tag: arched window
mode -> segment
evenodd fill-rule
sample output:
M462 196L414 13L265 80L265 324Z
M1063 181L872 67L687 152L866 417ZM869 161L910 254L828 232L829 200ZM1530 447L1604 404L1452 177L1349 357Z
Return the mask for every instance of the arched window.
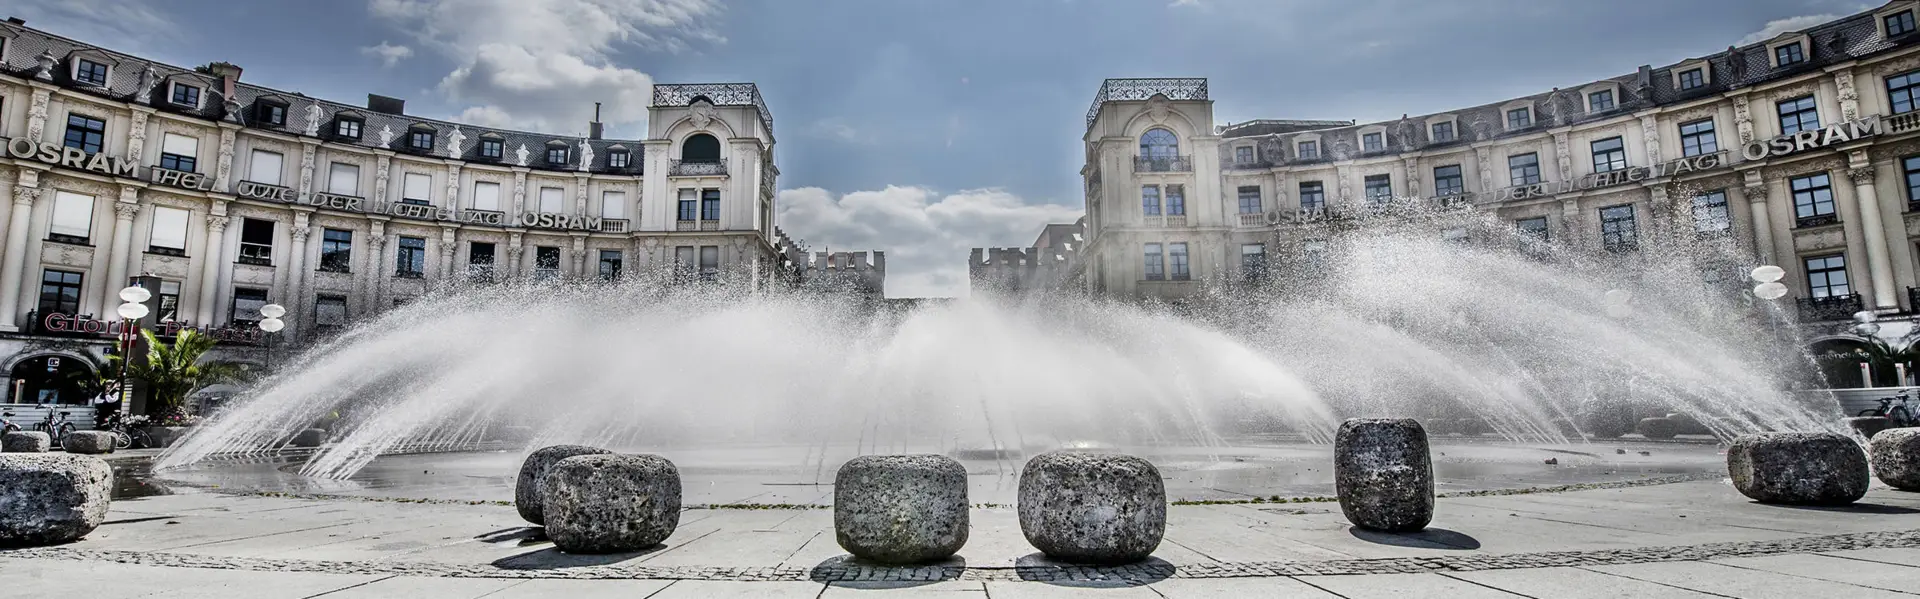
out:
M1154 128L1149 130L1140 137L1140 156L1148 158L1175 158L1179 156L1177 136L1167 129Z
M96 384L99 379L93 375L92 365L72 356L46 355L26 359L17 363L10 373L13 380L25 382L7 390L8 403L85 405L100 392Z
M714 136L704 133L699 133L688 137L683 143L680 160L684 163L720 163L720 144Z

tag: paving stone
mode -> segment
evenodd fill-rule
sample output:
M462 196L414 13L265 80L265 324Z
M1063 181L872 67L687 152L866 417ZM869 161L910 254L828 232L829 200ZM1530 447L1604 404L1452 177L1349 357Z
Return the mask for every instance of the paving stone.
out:
M1813 555L1783 555L1743 558L1714 559L1712 563L1808 578L1838 582L1892 591L1909 592L1920 592L1920 567L1861 561L1817 554Z
M487 595L485 599L639 599L647 597L671 585L674 581L656 580L526 580Z
M1146 586L1063 586L1043 583L1023 582L986 582L987 596L993 599L1075 599L1079 598L1144 599L1156 599L1162 596Z
M1595 566L1592 570L1719 595L1756 599L1801 599L1810 598L1889 599L1912 596L1859 586L1732 567L1708 562L1677 562Z
M1347 599L1517 599L1518 595L1435 574L1381 574L1369 576L1307 576L1298 578L1301 582L1332 592Z
M522 581L507 579L458 579L406 576L393 576L362 585L338 590L326 595L327 599L391 599L395 598L418 599L474 599L512 586Z
M1516 570L1496 570L1448 573L1449 576L1529 597L1561 599L1708 599L1715 596L1698 592L1571 567L1554 567Z
M1853 559L1920 567L1920 548L1871 548L1828 552L1824 555L1829 555Z
M647 599L715 599L738 598L767 599L800 598L811 599L819 596L823 589L823 584L808 582L740 582L684 580L674 583Z
M1148 586L1159 595L1168 599L1220 599L1244 597L1280 598L1287 599L1339 599L1337 595L1332 594L1295 579L1286 577L1266 577L1262 578L1228 578L1194 579L1172 578L1152 583Z

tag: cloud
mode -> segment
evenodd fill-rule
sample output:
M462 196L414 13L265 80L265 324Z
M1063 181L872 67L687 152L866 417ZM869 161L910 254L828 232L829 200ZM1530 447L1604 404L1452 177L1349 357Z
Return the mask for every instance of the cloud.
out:
M401 45L393 45L384 41L377 45L362 47L360 50L363 55L380 58L383 67L391 68L401 60L411 57L414 53L411 48Z
M467 114L483 115L491 125L555 132L584 132L596 100L605 104L602 120L615 130L644 122L654 79L642 71L616 64L615 59L622 49L673 52L687 50L692 43L722 43L726 40L708 27L723 12L718 0L369 0L371 14L415 35L421 48L453 60L457 65L436 87Z
M809 136L853 144L871 144L880 141L877 137L861 130L850 123L843 117L835 116L818 120L808 126L807 132Z
M30 26L78 39L109 46L117 50L144 55L177 63L170 55L184 29L166 13L155 9L148 0L14 0L6 10L10 15L26 19Z
M925 187L891 186L875 191L858 191L837 196L828 190L815 187L781 190L778 195L780 228L805 241L813 251L885 251L887 256L887 290L890 297L965 296L968 288L967 256L972 247L1012 247L1030 244L1045 224L1072 222L1082 214L1079 208L1048 204L1028 204L1017 196L998 189L967 190L944 195Z
M1841 18L1843 15L1822 14L1798 16L1770 21L1761 29L1747 35L1735 43L1737 47L1769 40L1785 33L1802 30L1823 23Z

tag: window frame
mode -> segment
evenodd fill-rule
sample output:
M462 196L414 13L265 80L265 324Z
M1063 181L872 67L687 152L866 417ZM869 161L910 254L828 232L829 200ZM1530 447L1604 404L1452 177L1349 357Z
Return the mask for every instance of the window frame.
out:
M1717 142L1717 125L1712 117L1705 117L1700 119L1679 123L1678 127L1684 157L1700 156L1720 152ZM1704 129L1698 128L1701 123L1705 125ZM1694 130L1689 132L1690 126Z
M1590 141L1590 153L1595 173L1614 172L1628 168L1627 154L1624 143L1624 136L1616 136L1608 138ZM1610 148L1602 149L1601 144L1611 144Z
M161 151L157 165L160 168L185 172L197 172L197 156L199 139L181 134L169 132L161 134ZM194 155L186 155L174 153L167 151L168 142L175 138L189 140L194 146Z
M106 87L110 81L112 65L104 62L85 57L79 57L75 61L72 73L73 80L77 83L98 87ZM97 71L98 79L97 82L93 76ZM90 70L89 65L99 68Z
M1588 111L1590 113L1598 113L1616 109L1618 105L1612 88L1606 88L1587 92L1586 96ZM1598 101L1603 94L1605 106L1601 106Z
M90 245L91 237L91 229L97 214L99 197L59 189L55 189L53 205L49 217L47 241L79 245ZM84 210L84 219L79 219L86 226L83 230L66 227L61 222L63 213Z
M1262 187L1258 185L1251 186L1236 186L1236 198L1238 210L1238 214L1244 215L1249 214L1262 214L1264 209ZM1251 211L1250 208L1249 199L1251 199Z
M1143 216L1154 217L1163 216L1163 199L1159 185L1142 185L1140 194L1142 211Z
M631 165L631 152L627 150L615 150L608 153L608 167L618 169L629 168Z
M104 151L105 144L106 120L96 118L83 114L69 112L63 142L63 147L79 149L88 154L94 154ZM79 145L75 145L76 126L80 135Z
M682 188L677 191L676 221L692 223L698 220L698 212L699 190L692 188Z
M1299 195L1298 200L1303 211L1324 210L1326 206L1324 182L1319 180L1300 182L1298 191ZM1314 200L1310 206L1308 201L1310 197Z
M1880 32L1884 38L1897 37L1912 33L1916 30L1916 21L1913 7L1909 7L1896 11L1877 14L1880 27ZM1896 31L1894 25L1895 19L1901 19L1903 30Z
M1812 299L1821 299L1833 297L1845 297L1854 295L1851 286L1851 280L1844 252L1802 257L1802 264L1808 290L1808 297ZM1839 283L1834 283L1834 273L1839 273ZM1822 284L1816 285L1816 275L1820 275L1819 280ZM1815 261L1821 262L1816 269ZM1839 292L1835 294L1835 287Z
M1188 281L1192 279L1188 242L1168 242L1166 246L1167 258L1167 273L1168 280L1179 281Z
M478 156L484 159L497 160L504 158L504 144L503 140L482 138L478 150Z
M1601 237L1603 248L1613 252L1626 252L1638 249L1637 213L1632 203L1602 207L1598 209L1601 228Z
M436 144L436 131L429 128L415 126L409 128L407 132L406 145L408 149L421 152L431 152Z
M1429 123L1429 138L1432 143L1445 143L1455 141L1459 138L1453 119ZM1439 133L1442 127L1445 127L1446 135L1442 137Z
M610 282L618 280L622 274L624 264L624 254L621 250L603 248L598 250L597 273L601 280ZM609 261L609 254L613 256ZM609 264L613 266L609 270Z
M151 215L149 219L148 244L147 253L181 257L185 257L189 238L192 210L156 205L151 208ZM171 220L178 213L177 246L161 244L162 227L173 223L163 223L163 220ZM177 231L166 231L170 237ZM169 215L164 219L161 215Z
M1465 194L1464 180L1464 172L1462 164L1435 166L1432 173L1436 197L1445 197ZM1452 173L1448 175L1441 174L1444 169L1452 169ZM1453 185L1442 185L1447 181L1451 181Z
M236 263L259 266L273 267L274 242L277 235L278 223L273 220L242 217L240 225L241 229L238 254L236 256ZM249 226L255 223L265 223L265 241L249 240Z
M1676 90L1681 91L1689 91L1707 86L1706 66L1698 66L1678 71L1675 75L1676 79ZM1694 77L1689 77L1690 73Z
M1769 51L1774 61L1774 68L1783 68L1807 62L1806 48L1801 41L1797 39L1792 41L1781 43L1770 47Z
M1390 174L1363 175L1363 198L1372 205L1384 205L1392 202L1394 198L1393 187ZM1376 183L1380 184L1376 190ZM1375 193L1379 190L1383 193Z
M1142 245L1143 273L1143 279L1149 281L1157 281L1166 280L1166 265L1163 244L1156 242L1147 242Z
M564 166L570 164L570 148L562 144L551 144L547 145L546 162L550 165L555 165Z
M334 138L357 140L361 140L364 134L365 120L357 117L341 116L336 116L332 130Z
M700 216L703 222L718 222L721 218L721 190L716 188L701 189L700 196L701 204L700 208L701 212Z
M1533 108L1527 105L1503 109L1504 120L1508 131L1518 131L1530 128L1536 124L1532 116ZM1516 120L1516 116L1521 117Z
M1817 98L1815 94L1809 93L1802 96L1776 101L1777 124L1783 136L1806 131L1818 131L1821 127L1821 119L1819 113ZM1791 115L1787 112L1790 103L1794 106ZM1789 116L1792 116L1792 130L1789 130ZM1811 114L1811 126L1808 126L1808 114Z
M1370 131L1361 134L1362 151L1369 153L1384 152L1386 148L1384 131Z
M1184 184L1166 184L1160 193L1165 204L1165 216L1186 216L1184 190Z
M1701 237L1715 237L1732 235L1734 224L1725 189L1706 191L1691 198L1690 205L1695 235ZM1717 226L1703 227L1703 223L1717 223ZM1707 214L1703 216L1703 209Z
M1512 154L1507 157L1509 166L1510 186L1533 185L1543 182L1539 161L1538 151L1519 154ZM1515 161L1524 158L1531 160L1529 164L1517 164Z
M397 237L394 270L394 278L420 278L424 277L427 264L426 253L426 239L422 237L406 236Z
M1920 69L1916 69L1886 77L1883 82L1883 86L1888 96L1889 108L1892 114L1903 114L1920 110ZM1900 108L1902 103L1906 105L1904 110Z
M169 103L178 106L182 106L199 109L206 90L201 86L179 81L170 82L168 98ZM183 91L190 92L191 102L183 102L180 97Z
M1301 160L1317 160L1321 158L1319 147L1319 140L1315 139L1309 140L1300 140L1296 141L1296 157Z
M78 314L85 292L86 272L67 270L56 268L44 268L40 290L35 300L36 311L41 318L48 314ZM53 288L53 300L49 309L49 286ZM53 280L57 274L59 280ZM66 308L70 302L72 308Z
M333 273L350 274L352 269L353 231L349 229L324 228L322 237L317 271Z
M1789 189L1793 202L1796 228L1823 226L1837 222L1837 211L1832 189L1831 175L1825 171L1789 178Z

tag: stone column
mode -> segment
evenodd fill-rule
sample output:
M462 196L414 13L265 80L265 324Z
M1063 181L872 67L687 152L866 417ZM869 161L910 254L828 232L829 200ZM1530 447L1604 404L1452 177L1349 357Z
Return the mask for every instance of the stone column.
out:
M10 214L4 255L0 257L0 331L12 332L20 330L18 323L21 315L19 303L27 259L26 251L31 222L31 214L34 202L42 194L37 185L37 171L21 169L19 184L13 189L14 203Z
M289 323L294 324L300 320L296 317L301 313L304 294L304 287L307 270L305 261L308 254L307 246L312 230L309 214L305 212L295 212L291 232L292 240L290 258L287 262L289 273L286 296L282 303L297 315Z
M223 254L218 265L217 290L223 293L233 290L234 260L225 258ZM229 226L224 231L225 235L220 244L222 255L227 248L238 248L240 236L243 229L243 220L230 216ZM214 317L208 324L225 324L231 321L231 302L219 302L214 305ZM215 213L225 212L223 208L216 208Z
M102 300L108 308L104 311L95 311L96 315L111 312L110 308L120 304L117 295L120 289L128 285L127 268L130 257L133 227L133 221L139 210L139 206L135 199L138 189L131 186L122 186L121 200L114 205L116 215L106 272L106 278Z
M226 193L231 189L229 182L235 150L235 137L240 126L232 123L222 122L220 126L220 132L218 154L216 159L214 188L217 193Z
M1562 200L1561 226L1563 238L1570 248L1583 249L1587 247L1582 236L1581 215L1579 208L1579 202L1575 200Z
M503 279L514 279L522 276L521 263L521 258L524 251L524 240L521 232L511 232L509 241L506 248L507 255L504 263L498 263L498 257L496 268L500 272Z
M450 284L458 280L455 274L455 257L457 249L456 228L449 226L442 226L442 236L438 244L441 256L440 272L439 277L441 283Z
M218 283L224 260L224 235L229 223L229 217L224 215L208 215L206 219L207 231L200 254L202 266L201 282L197 302L195 324L210 324L215 322L218 293Z
M302 149L300 161L300 171L297 192L296 201L303 201L307 199L312 191L314 181L316 165L316 150L319 142L302 137Z
M1735 204L1745 204L1750 215L1755 255L1761 264L1774 264L1772 230L1767 204L1766 188L1762 186L1734 186L1729 191Z
M586 238L584 234L573 236L570 251L572 255L573 267L575 276L583 279L593 275L588 269L588 251L586 247Z
M526 186L528 171L525 167L514 169L514 179L512 193L512 205L511 210L506 216L509 224L518 223L521 216L525 211L526 195Z
M1875 170L1871 165L1861 165L1848 170L1847 174L1854 184L1856 201L1861 218L1861 226L1868 263L1868 269L1873 289L1871 301L1874 309L1898 309L1898 295L1895 290L1890 254L1888 249L1886 235L1874 182Z
M374 306L369 313L379 313L391 308L390 301L385 298L386 283L391 275L383 265L387 263L383 252L387 239L383 220L371 221L368 239L368 251L364 270L368 287L367 294Z
M126 151L126 155L136 161L145 162L144 153L149 117L154 111L153 109L135 105L132 111Z
M50 85L36 82L31 84L33 88L30 99L26 137L38 143L45 140L44 133L49 114L49 104L51 92L56 88ZM139 161L139 156L133 158Z

